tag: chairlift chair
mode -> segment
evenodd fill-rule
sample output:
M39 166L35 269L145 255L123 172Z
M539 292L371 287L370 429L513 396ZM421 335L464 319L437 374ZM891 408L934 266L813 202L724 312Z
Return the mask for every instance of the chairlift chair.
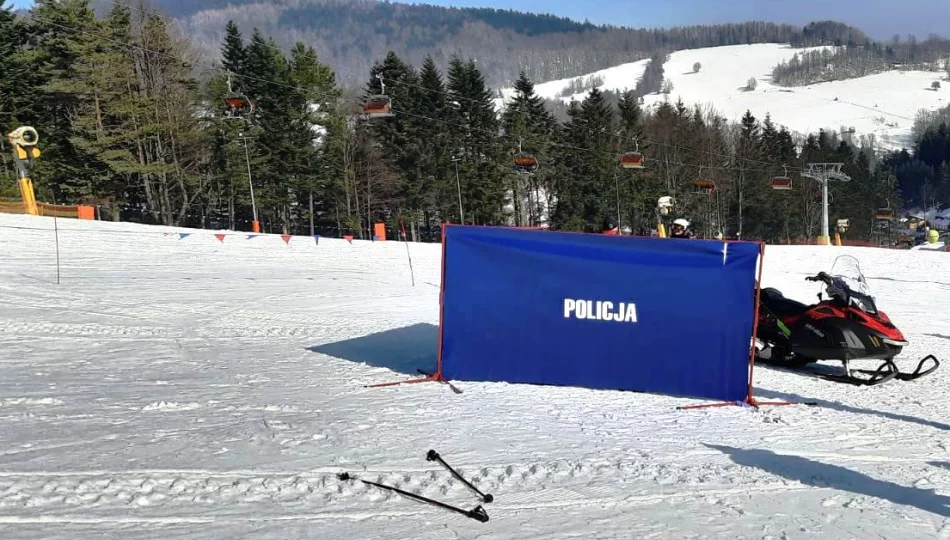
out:
M382 118L394 116L391 109L391 98L385 94L385 85L381 73L375 76L379 79L381 87L381 94L370 95L363 106L363 113L370 118Z
M643 169L644 167L643 163L644 159L642 154L638 152L627 152L622 155L620 161L621 168L630 169Z
M770 182L770 187L774 190L792 190L792 179L788 176L787 171L787 167L783 167L785 171L782 176L777 176L772 178Z
M694 181L693 184L696 193L711 194L715 191L716 187L714 181L707 179L701 178Z
M519 139L518 153L514 156L514 170L520 174L533 174L539 167L539 161L532 155L523 151L522 146L522 139Z
M879 221L893 221L895 212L892 208L887 207L877 209L875 213L875 219Z
M539 162L534 156L520 151L514 158L514 170L519 173L528 174L534 173L539 167Z
M245 94L233 91L230 73L228 73L227 86L228 84L228 92L224 99L227 109L224 113L229 117L242 117L253 113L256 108L255 103L248 98Z
M773 190L792 190L792 179L789 177L776 177L771 179L770 186Z

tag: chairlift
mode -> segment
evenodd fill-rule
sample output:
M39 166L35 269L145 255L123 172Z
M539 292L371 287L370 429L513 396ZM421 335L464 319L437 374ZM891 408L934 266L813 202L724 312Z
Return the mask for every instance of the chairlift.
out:
M621 156L620 163L621 167L628 169L644 169L643 160L643 155L636 152L629 152L624 154Z
M228 87L228 92L224 100L227 107L226 114L229 117L243 117L253 113L256 108L255 104L244 94L233 91L230 72L227 81Z
M777 176L772 178L770 182L770 187L774 190L792 190L792 179L788 176L787 171L787 167L783 165L784 173L782 176Z
M636 151L623 153L620 159L620 167L627 169L644 169L644 157L639 151L639 146L637 142L635 150Z
M700 178L693 182L694 189L696 193L707 194L712 194L715 190L716 186L713 180L709 179Z
M519 138L519 150L514 159L514 170L520 174L531 174L537 171L539 167L539 161L532 155L522 151L522 141Z
M894 219L895 211L891 208L887 207L877 209L875 213L875 218L879 221L891 221Z
M880 222L888 222L892 221L895 217L895 210L891 208L889 199L888 199L885 207L878 208L875 212L875 219Z
M385 85L381 73L375 76L379 79L381 87L381 94L371 95L363 106L363 113L367 116L371 118L390 117L394 116L391 109L391 98L385 94Z

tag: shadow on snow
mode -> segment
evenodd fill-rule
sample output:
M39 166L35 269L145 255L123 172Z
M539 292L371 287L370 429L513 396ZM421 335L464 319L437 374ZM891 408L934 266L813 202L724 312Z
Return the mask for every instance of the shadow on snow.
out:
M388 330L364 336L318 346L308 347L308 350L349 361L388 369L402 374L417 375L419 369L434 373L437 366L438 334L438 326L424 323Z
M806 402L815 403L819 406L843 412L876 416L904 422L913 423L938 429L950 431L950 425L944 423L891 412L852 406L837 402L799 396L795 394L779 392L759 388L755 388L753 393L758 398L796 402ZM886 384L903 384L898 381Z
M757 449L742 449L705 443L707 447L718 450L729 456L732 461L739 465L757 468L766 472L810 486L821 488L829 488L877 498L899 505L912 506L945 517L950 517L950 497L940 495L931 490L923 490L876 479L840 466L822 463L798 456L777 454L767 450Z

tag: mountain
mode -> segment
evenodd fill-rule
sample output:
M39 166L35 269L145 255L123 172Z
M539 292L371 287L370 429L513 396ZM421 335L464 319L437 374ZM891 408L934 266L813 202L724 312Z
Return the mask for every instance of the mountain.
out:
M408 63L420 67L426 55L432 55L438 65L444 68L453 54L475 60L490 87L499 87L512 83L523 69L532 80L542 81L573 76L651 57L653 53L695 48L754 43L785 42L800 44L866 43L868 39L861 31L836 22L821 23L804 28L763 22L656 29L636 29L583 23L556 16L485 8L458 8L358 0L152 0L153 7L176 19L187 36L201 49L208 59L218 59L226 23L233 19L248 37L255 27L287 50L298 40L314 47L336 73L341 85L364 85L374 62L382 59L391 50ZM109 9L115 0L95 0L100 8Z
M849 69L839 80L831 73L828 80L794 86L776 82L772 73L776 66L790 63L794 58L829 57L829 64L838 54L845 55L845 49L826 46L805 48L793 47L786 43L767 43L683 50L672 52L663 63L663 90L651 92L643 96L643 104L652 108L666 101L675 102L681 99L688 108L694 105L712 109L730 120L738 122L747 110L760 119L770 115L773 122L803 136L824 130L836 131L858 143L862 136L875 148L892 150L912 147L915 121L920 111L935 111L950 104L950 87L944 88L948 74L941 63L909 69L888 68L865 76L848 77ZM590 88L617 93L636 89L650 62L638 61L588 73L578 77L548 81L534 88L540 97L565 103L573 100L582 101ZM495 102L499 110L515 92L513 88L503 88Z

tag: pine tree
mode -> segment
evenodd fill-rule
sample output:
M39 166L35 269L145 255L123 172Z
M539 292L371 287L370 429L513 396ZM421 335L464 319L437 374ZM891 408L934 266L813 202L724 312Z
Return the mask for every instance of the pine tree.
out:
M245 47L242 35L236 23L231 19L227 24L225 29L226 35L221 49L222 59L222 65L226 71L232 74L231 85L234 92L240 92L244 85L239 75L245 74L247 59L247 51Z
M422 181L422 192L426 195L425 207L423 211L424 239L433 239L439 237L438 224L443 221L460 222L461 217L458 199L459 186L456 181L450 141L450 131L452 127L446 124L447 114L447 91L443 77L432 57L426 56L419 76L420 94L415 113L419 116L418 136L427 143L422 147L419 162Z
M534 85L523 71L514 85L515 93L502 115L502 124L505 135L514 140L519 140L521 151L535 157L540 165L538 173L527 177L514 176L509 195L513 201L516 225L539 225L546 206L548 187L548 180L552 171L550 151L557 124L552 114L546 109L543 99L536 95Z
M473 59L466 62L455 56L450 61L447 86L450 104L447 115L452 125L451 139L454 152L460 159L459 165L463 201L467 223L478 224L502 223L504 219L505 189L504 175L512 169L499 165L513 159L517 147L509 140L503 141L509 150L503 153L498 136L500 127L495 111L492 95Z
M743 238L745 223L743 213L749 205L744 199L751 190L756 175L752 171L755 167L755 163L760 157L760 146L761 142L758 122L748 109L742 118L736 145L735 165L737 174L736 184L737 208L737 238Z

